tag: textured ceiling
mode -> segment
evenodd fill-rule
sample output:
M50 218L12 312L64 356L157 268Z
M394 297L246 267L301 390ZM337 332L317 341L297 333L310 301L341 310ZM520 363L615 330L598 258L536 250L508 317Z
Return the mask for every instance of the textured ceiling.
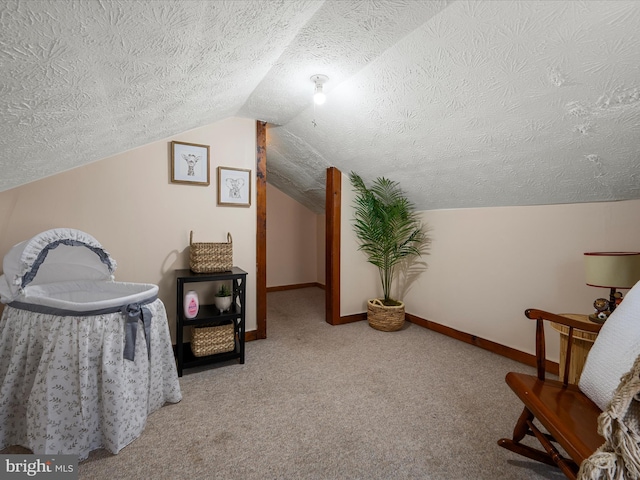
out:
M269 122L267 156L269 182L318 213L324 209L324 169L333 165L345 172L355 170L368 180L383 175L399 181L420 209L589 202L640 198L640 1L418 1L414 0L314 1L209 1L3 0L0 4L0 191L232 116L249 117ZM311 74L329 75L327 103L313 107Z

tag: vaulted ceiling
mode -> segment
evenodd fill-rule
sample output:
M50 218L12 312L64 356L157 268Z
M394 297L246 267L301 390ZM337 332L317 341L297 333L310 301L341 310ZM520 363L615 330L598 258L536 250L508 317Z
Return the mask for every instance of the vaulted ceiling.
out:
M3 0L0 4L0 191L4 190L236 115L268 121L268 181L317 213L324 209L324 170L329 166L360 173L367 181L382 175L399 181L419 209L433 209L607 201L640 198L640 1L563 1L273 0L244 1L86 0ZM327 102L319 107L312 104L312 74L327 74Z

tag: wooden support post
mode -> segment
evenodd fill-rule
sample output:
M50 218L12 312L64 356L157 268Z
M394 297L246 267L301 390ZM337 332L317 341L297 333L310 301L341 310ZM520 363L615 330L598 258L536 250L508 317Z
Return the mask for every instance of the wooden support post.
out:
M266 204L267 200L266 195L266 122L257 121L256 156L256 210L257 224L256 243L257 247L256 258L256 292L257 308L256 312L257 320L257 330L256 335L257 339L267 339L266 324L267 311L266 260Z
M342 174L336 167L329 167L327 170L326 183L326 246L326 289L325 293L326 297L326 322L335 325L340 324L340 248L341 200L341 184Z

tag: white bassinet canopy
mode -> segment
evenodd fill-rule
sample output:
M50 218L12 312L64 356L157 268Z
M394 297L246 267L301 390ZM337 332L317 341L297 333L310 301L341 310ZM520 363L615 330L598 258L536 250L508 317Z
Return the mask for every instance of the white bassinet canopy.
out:
M95 238L82 231L66 228L59 228L46 231L14 246L6 255L3 262L4 273L0 278L0 301L15 307L36 312L63 315L84 315L109 313L119 310L125 305L150 303L157 298L158 286L151 284L115 282L113 274L116 268L116 262Z
M116 268L116 262L95 238L82 231L66 228L58 228L45 231L16 245L5 255L3 262L3 274L0 278L0 302L10 303L24 294L24 287L54 283L83 280L113 280L113 273Z

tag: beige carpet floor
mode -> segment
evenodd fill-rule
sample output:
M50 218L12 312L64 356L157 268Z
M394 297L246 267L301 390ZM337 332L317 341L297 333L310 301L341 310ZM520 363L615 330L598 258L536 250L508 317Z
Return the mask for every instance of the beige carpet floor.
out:
M116 455L98 449L79 468L80 479L367 479L490 479L563 479L558 469L527 460L497 446L496 440L509 435L523 407L503 381L508 370L531 372L531 368L412 324L397 332L378 332L362 322L333 327L324 322L324 291L316 287L268 294L268 339L247 343L246 364L229 363L221 366L186 372L181 379L183 401L164 407L150 416L143 435Z

